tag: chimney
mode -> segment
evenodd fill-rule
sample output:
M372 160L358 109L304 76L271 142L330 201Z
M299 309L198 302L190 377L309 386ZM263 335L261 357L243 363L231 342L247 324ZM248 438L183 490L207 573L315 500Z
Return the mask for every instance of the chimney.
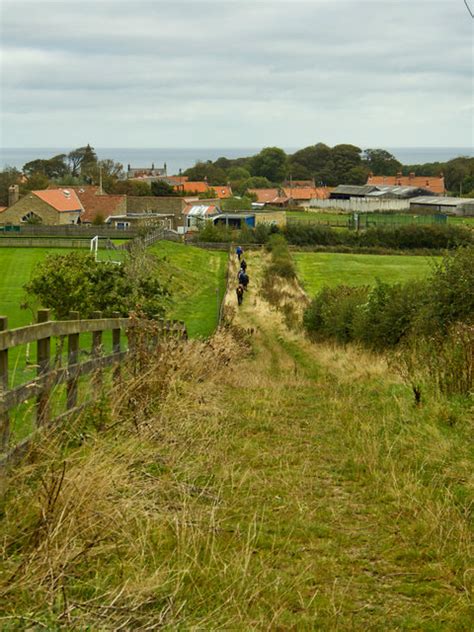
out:
M415 172L410 172L409 174L409 178L411 179L415 177Z
M402 172L397 172L397 178L401 178L402 176Z
M11 185L8 190L8 205L9 207L15 204L19 199L19 185Z

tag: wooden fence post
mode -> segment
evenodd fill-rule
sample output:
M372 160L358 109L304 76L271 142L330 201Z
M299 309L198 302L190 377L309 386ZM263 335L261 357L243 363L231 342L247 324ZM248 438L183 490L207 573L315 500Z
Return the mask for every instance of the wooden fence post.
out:
M10 431L9 422L9 415L8 411L0 413L0 451L6 451L8 447ZM8 389L8 349L0 351L0 394L5 393ZM8 328L8 318L4 316L0 316L0 331L6 331Z
M49 336L37 341L37 375L40 377L48 373L50 369L50 362L51 340ZM36 422L37 426L41 426L48 421L50 404L50 387L46 383L43 392L37 397L36 412ZM50 309L39 309L37 317L38 323L44 323L50 320Z
M91 352L93 360L100 357L102 353L102 331L93 331L92 334L92 347ZM95 379L96 385L100 388L103 382L103 376L102 371L99 367L95 374ZM92 313L92 319L102 319L102 311L96 311Z
M112 349L113 353L119 353L121 350L121 332L120 328L112 328ZM120 364L119 362L113 372L114 379L119 378L120 374ZM113 312L112 315L113 318L119 318L120 314L117 312Z
M73 334L68 334L68 367L71 372L72 370L72 376L68 379L66 387L67 393L67 410L73 408L77 405L78 387L78 376L76 372L79 356L79 334ZM69 320L79 320L79 312L75 311L71 311L69 315Z

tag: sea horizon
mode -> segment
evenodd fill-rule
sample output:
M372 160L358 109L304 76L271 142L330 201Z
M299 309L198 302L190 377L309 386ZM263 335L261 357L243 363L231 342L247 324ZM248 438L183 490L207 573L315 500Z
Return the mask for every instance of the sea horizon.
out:
M215 160L220 157L232 159L254 155L260 151L263 147L209 147L187 148L153 147L125 147L94 147L99 159L111 159L122 164L126 170L128 163L133 167L147 167L154 163L156 167L163 166L166 162L168 174L177 174L180 169L184 171L199 161ZM431 162L445 162L459 156L474 156L474 149L470 147L433 147L412 146L410 147L388 147L384 148L395 156L403 165L420 164ZM61 153L69 153L74 147L10 147L0 149L0 168L4 170L8 166L20 169L28 162L37 159L46 159ZM302 148L296 147L282 147L288 153L292 153Z

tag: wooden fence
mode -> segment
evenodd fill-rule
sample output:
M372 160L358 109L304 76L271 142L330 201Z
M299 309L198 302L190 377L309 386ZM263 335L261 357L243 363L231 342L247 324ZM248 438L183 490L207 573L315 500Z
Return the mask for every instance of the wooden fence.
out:
M0 454L0 466L13 461L25 452L38 430L59 421L63 417L79 411L84 405L78 406L78 381L81 376L93 373L100 378L101 370L119 364L133 349L125 349L122 344L122 338L139 325L140 321L120 317L102 318L101 312L96 312L93 319L80 320L78 312L71 312L69 321L50 321L50 310L39 310L37 324L9 330L7 317L0 316ZM36 378L13 388L9 388L9 352L17 346L36 343ZM10 447L11 430L10 425L10 412L15 406L35 398L35 431L20 443ZM159 320L153 338L155 345L165 337L188 338L184 322ZM54 367L51 358L51 341L53 337L67 338L67 365L63 367ZM53 418L51 411L51 401L52 389L59 384L66 384L66 412ZM90 359L80 362L80 334L92 333ZM103 332L112 331L112 352L105 354L102 342ZM118 375L118 366L113 376Z

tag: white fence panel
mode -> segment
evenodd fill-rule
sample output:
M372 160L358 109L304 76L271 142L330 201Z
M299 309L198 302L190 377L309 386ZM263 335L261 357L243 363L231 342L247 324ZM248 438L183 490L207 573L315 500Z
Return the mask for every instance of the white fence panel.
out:
M380 199L351 198L348 200L326 199L327 200L312 199L309 204L309 208L332 209L337 209L350 212L405 211L409 210L410 206L410 200Z

